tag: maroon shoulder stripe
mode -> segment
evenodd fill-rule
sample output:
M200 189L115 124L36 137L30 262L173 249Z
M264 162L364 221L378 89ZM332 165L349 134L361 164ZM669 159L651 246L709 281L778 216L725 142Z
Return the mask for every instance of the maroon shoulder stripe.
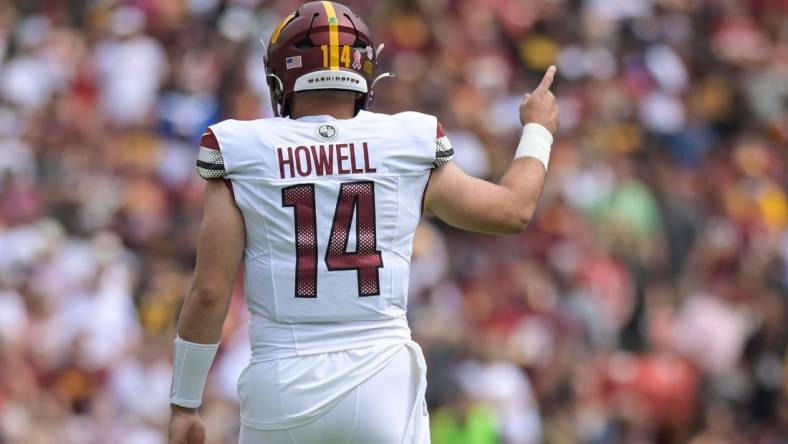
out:
M220 149L218 141L215 136L211 129L207 129L203 134L200 141L200 146L206 148L210 149L219 150Z

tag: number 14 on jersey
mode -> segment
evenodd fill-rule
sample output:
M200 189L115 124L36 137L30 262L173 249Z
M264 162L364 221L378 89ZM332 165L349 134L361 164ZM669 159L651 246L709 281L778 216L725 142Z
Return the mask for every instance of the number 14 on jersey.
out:
M357 270L358 296L375 296L380 294L379 269L383 267L382 254L377 249L374 182L368 181L341 183L324 260L329 271ZM314 184L299 184L282 188L282 206L294 208L294 220L296 248L295 297L306 298L317 298L318 278L318 233ZM348 253L347 249L354 213L356 217L356 251Z

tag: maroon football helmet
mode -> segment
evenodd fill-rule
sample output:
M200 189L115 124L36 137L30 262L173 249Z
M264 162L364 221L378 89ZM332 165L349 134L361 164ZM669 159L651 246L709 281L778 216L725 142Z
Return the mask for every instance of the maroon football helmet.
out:
M273 31L267 50L265 61L274 114L280 116L289 116L289 100L294 92L310 90L329 89L348 90L360 93L361 97L356 102L356 112L369 106L373 96L371 88L375 80L374 76L377 65L377 55L369 29L363 21L345 5L329 1L312 1L304 4L282 21Z

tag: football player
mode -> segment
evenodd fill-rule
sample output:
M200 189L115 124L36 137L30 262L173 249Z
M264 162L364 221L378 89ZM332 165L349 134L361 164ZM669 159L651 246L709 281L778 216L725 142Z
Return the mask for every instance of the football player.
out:
M204 443L205 431L196 410L213 360L239 267L243 265L246 302L251 313L250 338L253 357L237 383L241 404L240 444L313 444L328 443L390 444L430 442L425 398L426 372L422 351L411 339L406 317L409 268L414 232L424 209L458 228L493 234L521 233L531 220L545 181L552 140L559 124L557 103L550 89L556 70L550 66L536 90L524 96L519 112L524 129L510 167L497 184L470 177L452 162L453 148L435 117L415 112L388 115L368 112L379 52L365 23L347 7L332 1L315 1L304 4L280 23L271 36L265 59L275 118L250 121L227 120L210 127L202 137L196 169L207 182L194 281L180 316L175 346L170 444Z

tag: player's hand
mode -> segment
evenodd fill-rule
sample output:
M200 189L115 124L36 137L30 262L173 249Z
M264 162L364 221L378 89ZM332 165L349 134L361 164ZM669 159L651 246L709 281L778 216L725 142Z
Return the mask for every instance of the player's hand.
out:
M556 71L556 67L552 64L546 72L538 87L531 94L525 94L519 108L520 118L522 124L533 123L537 123L549 130L551 134L555 134L559 127L559 111L556 99L550 89L553 82Z
M195 409L188 409L173 405L171 408L171 418L169 430L169 444L204 444L206 440L205 426L199 417Z

